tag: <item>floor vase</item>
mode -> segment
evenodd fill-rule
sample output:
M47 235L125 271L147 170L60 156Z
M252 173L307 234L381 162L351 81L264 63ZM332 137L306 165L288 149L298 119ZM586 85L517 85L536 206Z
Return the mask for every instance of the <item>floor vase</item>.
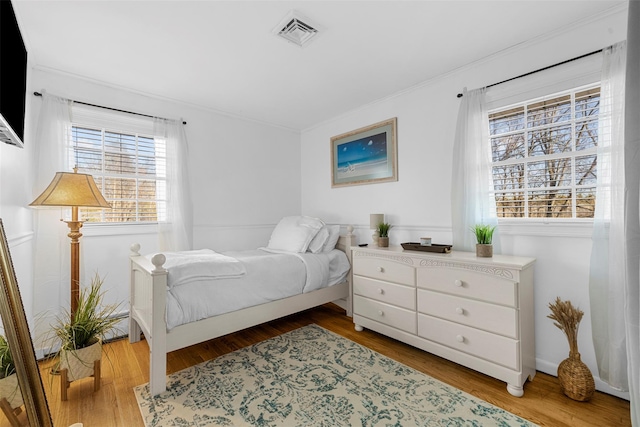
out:
M558 378L564 393L566 395L572 399L579 401L587 401L593 396L595 389L595 384L593 376L588 367L581 360L579 352L570 352L569 357L561 362L558 368Z

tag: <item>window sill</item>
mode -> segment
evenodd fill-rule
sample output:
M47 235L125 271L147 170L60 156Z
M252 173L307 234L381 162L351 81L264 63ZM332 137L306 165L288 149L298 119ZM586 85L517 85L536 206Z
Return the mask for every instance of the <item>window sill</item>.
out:
M113 236L122 235L156 234L158 230L157 223L124 224L92 223L85 223L81 231L85 237Z
M556 220L552 221L536 220L498 220L500 234L504 236L520 236L553 237L586 238L591 238L593 227L593 220Z

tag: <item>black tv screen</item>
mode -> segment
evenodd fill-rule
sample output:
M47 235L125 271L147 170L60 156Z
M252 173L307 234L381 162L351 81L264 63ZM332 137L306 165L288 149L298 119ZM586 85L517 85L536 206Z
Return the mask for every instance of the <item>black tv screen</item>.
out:
M13 145L22 146L24 139L25 101L26 93L27 63L27 52L16 18L11 1L0 0L0 140Z

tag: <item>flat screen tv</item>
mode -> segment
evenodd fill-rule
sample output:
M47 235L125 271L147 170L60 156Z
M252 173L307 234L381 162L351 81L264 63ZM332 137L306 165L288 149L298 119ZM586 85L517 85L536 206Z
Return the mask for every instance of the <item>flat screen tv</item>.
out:
M24 138L25 101L26 93L27 63L27 53L14 12L11 1L0 0L0 140L6 143L22 147Z

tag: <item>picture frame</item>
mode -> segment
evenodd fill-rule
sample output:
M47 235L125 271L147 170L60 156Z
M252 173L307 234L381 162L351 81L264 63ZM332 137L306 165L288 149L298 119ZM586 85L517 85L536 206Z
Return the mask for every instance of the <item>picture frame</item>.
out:
M332 137L330 142L331 146L332 188L356 185L398 181L397 148L397 118L392 118L374 124Z
M14 269L2 219L0 219L0 315L7 341L9 345L15 366L18 383L21 391L29 425L43 427L53 427L53 424L38 366L27 320Z

